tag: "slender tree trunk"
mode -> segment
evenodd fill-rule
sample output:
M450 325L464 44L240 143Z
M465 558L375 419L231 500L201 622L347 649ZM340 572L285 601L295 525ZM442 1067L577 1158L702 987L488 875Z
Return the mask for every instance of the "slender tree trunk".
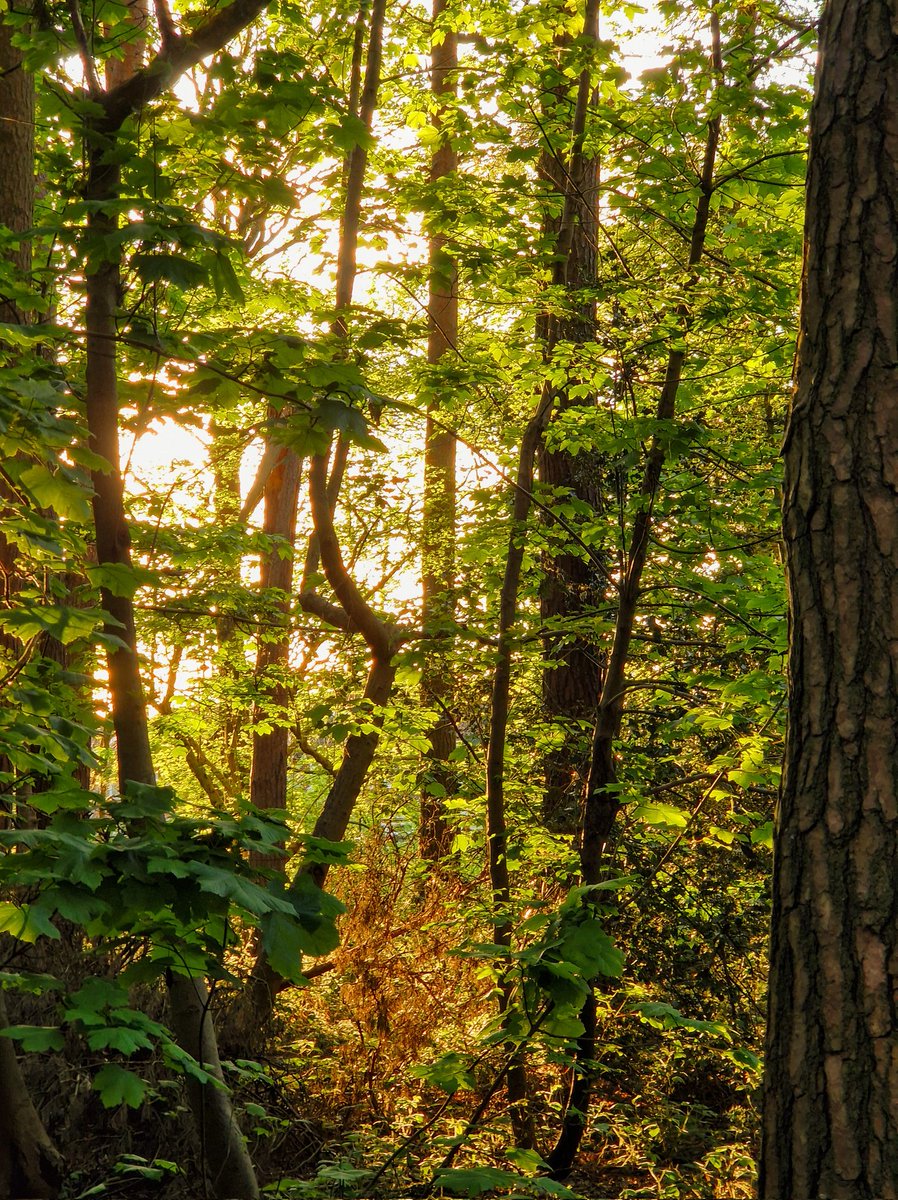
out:
M12 29L0 19L0 111L4 118L0 123L0 158L4 166L0 174L0 223L17 235L26 232L33 224L35 186L34 173L34 77L22 68L20 53L11 45ZM24 280L30 275L32 261L31 239L24 236L16 248L5 255ZM7 323L20 323L28 319L15 302L0 295L0 321Z
M313 830L313 836L337 842L343 839L379 742L379 732L382 722L381 710L390 698L396 671L394 659L400 644L400 632L377 616L362 596L343 562L332 514L328 489L327 461L321 456L314 456L310 462L309 487L313 518L322 562L327 578L342 607L325 603L324 608L333 624L342 621L342 629L362 633L372 657L363 698L372 708L372 728L364 733L350 735L345 745L342 759ZM286 981L273 970L261 951L255 963L251 988L251 1005L256 1024L264 1024L270 1017L275 996L286 986ZM292 888L300 887L303 877L311 876L320 887L324 886L328 871L327 864L301 864L291 883ZM303 602L308 606L314 602L307 596Z
M366 601L346 567L333 521L349 445L342 437L336 443L329 471L329 455L312 455L308 472L313 531L306 559L300 604L306 611L315 612L336 627L362 635L372 656L364 697L373 707L373 730L347 739L342 759L312 835L338 841L342 840L377 748L382 718L379 711L390 697L395 675L393 660L400 643L396 630L380 618ZM345 198L340 227L335 290L336 319L332 330L338 338L348 338L348 318L357 270L357 250L367 153L364 142L352 148L345 171ZM358 115L367 130L372 128L380 84L386 0L373 0L363 84L360 91ZM257 1024L264 1024L270 1019L275 997L287 984L271 967L261 950L256 957L250 991L250 1006ZM359 27L364 20L365 2L360 8L350 81L350 103L358 92L361 68ZM306 589L320 564L338 603L333 604ZM328 874L326 865L303 863L289 885L297 888L309 874L322 887Z
M57 1195L62 1176L62 1162L33 1104L11 1039L0 1037L0 1200L12 1198L51 1197ZM34 77L22 69L21 54L11 44L11 28L0 18L0 112L4 119L0 121L0 223L13 232L23 234L32 227L35 189L34 156ZM18 588L14 548L0 534L0 593L7 597ZM31 239L25 236L8 257L18 276L27 280L31 269ZM0 322L25 324L29 316L13 301L0 298ZM20 653L19 641L5 634L0 635L0 649ZM10 1024L4 993L0 992L0 1030ZM0 478L0 506L7 501ZM9 768L3 759L0 770Z
M94 520L98 563L130 566L130 535L125 509L118 440L118 394L115 314L119 303L119 261L100 258L86 276L86 319L87 337L86 404L91 450L105 459L107 469L92 472ZM104 588L101 593L103 607L113 619L106 628L120 643L107 651L107 664L120 787L123 792L129 781L151 785L155 783L146 706L140 673L133 605L129 597L119 596ZM235 1119L228 1091L207 1085L187 1089L215 1196L256 1200L260 1192L243 1138ZM220 1070L205 984L201 979L172 977L169 992L172 1025L183 1046L213 1074ZM105 206L119 194L119 170L107 152L116 127L94 130L86 196L96 204L89 219L89 233L96 247L115 230L116 220ZM219 1171L222 1163L229 1164L227 1177Z
M620 731L625 704L628 660L637 613L642 575L647 561L654 506L665 458L662 442L656 437L650 446L641 485L642 503L634 518L624 570L619 585L618 608L610 653L601 691L593 737L591 763L583 800L580 836L581 885L591 885L600 882L604 853L619 807L613 747ZM594 988L585 1002L579 1018L585 1029L578 1042L563 1122L556 1143L547 1159L553 1178L566 1178L573 1165L585 1128L593 1085L597 1010ZM690 243L684 297L676 311L685 337L692 320L689 298L696 286L696 271L704 252L721 128L720 114L715 114L709 121ZM658 421L671 421L675 417L677 396L686 354L680 345L669 350L664 381L655 413ZM719 21L715 12L711 16L711 66L719 80L723 69Z
M12 44L12 29L0 18L0 115L0 152L3 169L0 173L0 223L14 233L22 234L33 225L34 189L34 78L22 69L21 56ZM0 594L8 597L19 589L15 566L16 548L0 533ZM25 237L3 256L20 279L28 279L32 263L30 238ZM0 287L0 322L14 324L25 323L29 318L14 300L5 298ZM0 630L0 649L16 657L20 651L20 640ZM14 504L14 496L0 474L0 507ZM6 760L0 759L0 769L9 769Z
M493 679L486 770L486 802L488 861L496 923L494 937L496 944L510 949L512 940L511 895L507 861L508 841L505 802L505 762L514 640L526 528L532 504L534 462L553 409L556 391L548 382L544 385L535 411L522 437L515 483L510 533L499 603L498 647ZM556 241L556 262L552 283L564 285L581 201L570 180L582 176L584 153L583 146L590 92L590 71L588 67L581 73L572 130L572 149L562 214ZM530 1146L534 1139L533 1122L528 1110L524 1062L522 1053L514 1057L508 1070L508 1096L515 1136L520 1145ZM584 18L584 32L587 38L598 25L599 0L587 0ZM511 1002L510 983L500 983L500 1010L504 1012Z
M784 531L790 600L789 717L784 777L775 838L771 956L760 1184L761 1200L809 1197L831 1200L893 1200L898 1194L898 925L895 918L898 871L898 764L895 752L898 693L896 574L898 567L898 376L898 323L895 316L898 270L898 20L888 0L830 0L824 8L807 180L805 264L794 400L785 443Z
M439 423L444 389L436 376L428 406L425 439L422 551L422 615L425 632L446 628L455 616L456 437ZM428 734L430 744L423 779L420 816L420 850L423 859L437 863L451 848L452 831L446 820L441 799L453 791L455 779L449 759L457 743L452 719L453 681L446 654L450 644L441 639L440 648L428 648L422 673L422 699L426 706L436 705L440 713ZM456 265L446 249L446 237L434 230L429 242L428 364L437 369L444 357L456 353L458 333L458 275ZM438 105L456 95L457 35L453 30L435 28L446 7L445 0L433 0L434 39L441 35L443 40L432 45L431 88ZM431 184L437 190L442 180L452 180L458 166L451 130L446 131L440 107L433 118L442 135L431 159Z
M589 768L589 739L582 726L593 721L602 678L600 651L596 641L584 633L590 613L603 601L604 579L593 563L573 548L544 555L540 603L545 639L545 663L542 676L542 694L545 716L563 727L563 742L546 756L542 817L549 830L575 833L579 817L580 798ZM563 281L568 293L566 311L539 317L538 328L546 361L550 363L557 345L583 346L595 341L595 288L597 276L598 199L600 167L599 158L570 154L570 146L560 147L554 103L569 111L571 86L563 84L549 91L545 112L546 147L540 160L540 173L559 197L573 193L574 221ZM577 499L598 513L603 505L599 466L594 455L547 449L542 444L538 452L538 482L552 491L548 499ZM556 391L554 410L558 412L584 405L583 399L572 399L567 388L577 380L575 376ZM561 218L546 217L543 225L546 236L557 242ZM599 35L599 15L596 11L594 26L584 33L595 41ZM570 42L566 36L561 43L561 52Z
M24 234L33 224L35 188L34 143L34 78L22 68L21 54L12 46L12 28L0 19L0 128L0 162L4 163L0 176L0 223L15 234ZM0 533L0 590L7 596L17 589L14 547ZM20 280L28 280L32 265L32 239L23 236L17 246L5 252L4 257ZM14 300L4 297L0 287L0 322L12 324L25 324L29 317ZM5 647L17 654L18 640L0 631L0 649ZM12 502L12 496L0 476L0 506Z
M252 805L262 810L285 810L287 804L288 732L290 723L287 712L290 694L286 681L291 635L290 622L295 532L300 480L300 460L292 450L283 447L265 486L263 528L265 533L277 539L277 543L263 558L260 590L274 589L281 594L273 606L282 628L271 631L266 625L260 629L256 667L257 687L263 698L254 715L254 723L262 721L269 725L267 731L254 730L250 793ZM266 854L253 853L252 860L257 868L284 871L283 853L274 851Z
M57 1196L62 1179L62 1161L46 1132L28 1093L16 1055L14 1041L0 1036L0 1200L27 1200ZM4 995L0 991L0 1030L9 1024Z

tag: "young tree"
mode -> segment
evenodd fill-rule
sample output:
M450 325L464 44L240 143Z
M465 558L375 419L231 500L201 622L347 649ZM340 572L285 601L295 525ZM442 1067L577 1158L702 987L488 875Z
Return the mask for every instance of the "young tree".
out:
M26 323L28 315L14 297L19 289L26 287L31 267L31 238L26 236L33 223L35 185L34 166L34 78L23 66L21 53L13 43L14 30L8 21L0 19L0 152L4 166L0 179L0 226L16 239L11 251L4 248L3 260L12 270L6 279L11 295L0 296L0 320L14 324ZM50 1140L30 1096L17 1056L14 1041L0 1036L0 1196L41 1197L55 1195L60 1177L60 1157ZM0 533L0 573L7 596L15 590L16 561L15 547ZM23 649L19 639L0 633L0 670L7 681L4 658L5 650L18 659ZM12 499L4 472L0 472L0 506L5 507ZM0 1032L10 1025L5 995L0 991ZM0 772L11 766L0 753Z
M895 500L898 453L898 327L894 313L898 283L898 46L894 5L884 0L829 0L823 13L806 198L806 255L794 400L785 444L784 530L792 622L789 667L790 711L784 778L776 833L769 1004L760 1195L766 1200L800 1196L868 1200L898 1197L898 1074L895 1063L898 932L895 921L895 880L898 873L898 780L893 739L898 711L895 590L898 516Z
M440 386L429 403L426 422L422 542L422 618L425 630L453 619L456 560L456 437L440 419L440 391ZM441 711L428 734L430 747L421 796L420 845L423 859L437 862L451 847L451 830L446 822L441 798L450 791L453 781L449 758L457 742L451 712L453 685L445 655L429 649L422 669L422 699L425 704L436 703ZM430 172L435 191L451 182L458 166L451 123L451 108L445 106L457 93L455 75L458 66L457 33L442 22L446 8L445 0L433 0L434 29L431 68L431 89L437 109L433 119L442 132L431 157ZM458 270L446 247L446 238L438 230L441 213L437 209L429 242L428 364L437 369L444 358L451 363L458 348ZM447 114L450 119L449 129L444 128Z
M606 582L596 563L577 545L567 544L544 556L540 601L546 649L542 678L542 696L546 717L559 723L560 740L546 755L542 818L551 830L573 832L577 829L580 798L590 762L588 736L582 726L593 721L603 670L597 640L585 633L605 593ZM562 207L569 189L574 195L574 217L563 282L565 294L552 297L555 308L541 315L537 324L547 365L560 348L569 380L556 389L555 414L573 415L577 409L595 407L595 395L577 399L577 349L595 344L596 297L599 228L598 203L600 180L599 158L595 152L568 155L573 82L562 71L562 60L549 67L549 83L540 126L545 142L539 172ZM541 445L537 454L538 476L548 502L568 507L575 505L595 518L601 510L600 465L596 454L575 454ZM561 219L547 215L543 222L550 245L556 241ZM570 34L558 38L561 55L570 50ZM549 536L561 533L550 521ZM591 36L598 39L598 16ZM589 101L596 108L597 89Z

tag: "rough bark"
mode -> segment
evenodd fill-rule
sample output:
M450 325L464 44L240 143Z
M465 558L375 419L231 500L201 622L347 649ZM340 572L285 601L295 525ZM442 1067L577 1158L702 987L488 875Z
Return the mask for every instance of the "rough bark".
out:
M785 443L784 532L791 613L788 738L775 841L771 956L760 1190L762 1200L808 1197L832 1200L893 1200L898 1194L898 902L898 771L894 731L898 717L898 386L898 254L898 11L888 0L832 0L824 9L807 181L805 266L794 400Z
M438 419L444 403L444 388L437 382L429 398L425 434L422 545L422 617L425 633L446 626L455 616L456 437ZM421 794L419 840L423 860L437 863L451 848L452 832L446 820L441 797L452 793L455 777L449 760L457 742L451 714L453 683L444 641L440 650L433 646L428 649L422 671L422 697L425 705L437 707L439 715L428 733L430 745ZM437 369L444 356L456 354L458 333L458 276L456 264L447 252L445 235L433 230L429 240L428 364ZM438 106L456 95L457 35L453 30L441 30L442 41L432 46L431 89ZM450 133L444 131L432 155L430 170L432 184L438 187L442 180L451 179L457 168L457 156ZM434 0L433 15L435 27L445 9L445 0ZM439 106L433 118L436 128L443 128Z

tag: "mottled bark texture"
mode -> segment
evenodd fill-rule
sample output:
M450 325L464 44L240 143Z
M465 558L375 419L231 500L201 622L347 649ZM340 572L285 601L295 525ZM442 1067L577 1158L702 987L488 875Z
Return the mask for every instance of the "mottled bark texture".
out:
M898 6L885 0L834 0L824 10L807 184L806 259L795 397L785 445L784 530L791 605L790 712L784 780L776 832L768 1031L760 1189L762 1200L893 1200L898 1194L898 580Z

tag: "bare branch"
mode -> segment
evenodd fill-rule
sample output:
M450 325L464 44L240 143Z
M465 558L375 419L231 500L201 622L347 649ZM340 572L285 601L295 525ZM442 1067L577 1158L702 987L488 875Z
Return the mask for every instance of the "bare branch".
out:
M102 95L103 89L97 72L96 63L90 45L89 39L84 25L78 0L67 0L72 27L85 76L88 91L91 97L96 98Z
M293 727L294 739L301 750L310 757L332 777L336 775L337 769L329 759L309 741L298 724Z

